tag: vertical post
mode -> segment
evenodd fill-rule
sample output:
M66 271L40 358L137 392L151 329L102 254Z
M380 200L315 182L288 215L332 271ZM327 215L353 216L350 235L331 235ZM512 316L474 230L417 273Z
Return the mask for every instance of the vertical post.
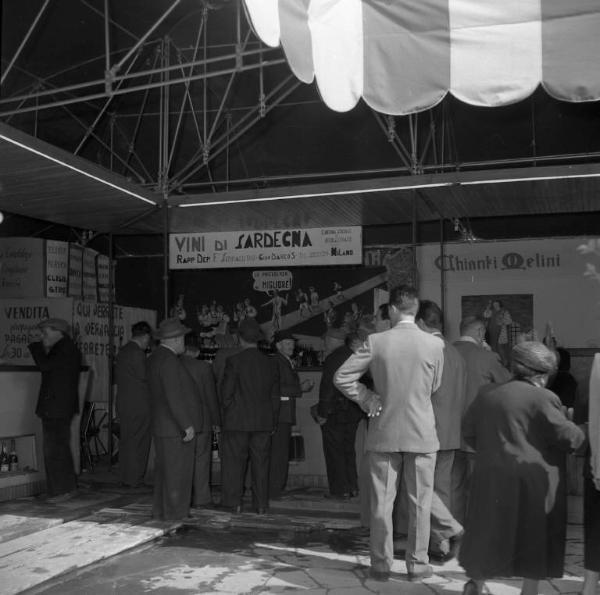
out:
M442 265L440 268L440 307L444 315L442 326L442 333L445 334L445 310L446 282L445 267L443 264L445 260L445 245L444 224L444 220L443 216L440 220L440 258Z
M412 267L413 285L418 292L419 287L419 283L417 269L417 257L416 250L417 252L418 231L417 227L418 223L418 193L416 190L413 195L412 216Z
M163 318L167 318L169 310L169 213L167 196L165 195L164 201L162 207L164 211L163 216L164 227L163 228L163 283L164 305L164 314Z
M109 329L108 352L108 382L109 386L108 395L108 446L109 460L108 467L112 470L113 446L113 418L114 396L114 374L115 352L114 321L114 300L115 284L113 260L113 235L111 231L109 234L109 284L108 307L108 325Z

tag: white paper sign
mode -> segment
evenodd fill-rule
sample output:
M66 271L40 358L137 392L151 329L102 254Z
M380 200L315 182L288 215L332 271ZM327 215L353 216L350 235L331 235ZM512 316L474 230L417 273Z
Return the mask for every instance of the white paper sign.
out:
M170 235L170 269L265 267L339 265L361 264L362 260L362 228L357 226L347 227L301 229L286 229L243 231L216 233L191 233Z
M68 242L57 241L53 240L46 240L46 296L55 298L67 297L69 270L69 246Z

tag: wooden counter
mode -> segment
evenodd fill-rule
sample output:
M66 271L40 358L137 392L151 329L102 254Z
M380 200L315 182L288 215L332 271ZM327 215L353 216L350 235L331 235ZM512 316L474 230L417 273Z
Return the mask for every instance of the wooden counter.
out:
M36 366L18 366L0 365L0 445L3 440L9 450L11 439L15 440L16 450L19 460L19 472L0 473L0 501L42 493L45 489L45 478L42 445L42 422L35 414L41 375ZM79 436L80 416L78 415L73 418L71 436L71 448L73 455L76 473L80 472L80 440ZM80 404L85 397L88 383L88 369L84 368L80 376Z

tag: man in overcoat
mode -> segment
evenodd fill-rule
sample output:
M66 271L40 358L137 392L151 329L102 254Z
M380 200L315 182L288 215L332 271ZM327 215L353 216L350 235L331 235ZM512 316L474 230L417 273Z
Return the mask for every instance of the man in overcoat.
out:
M285 489L288 477L289 461L289 446L292 426L296 423L296 399L300 398L303 392L309 391L315 385L308 378L301 382L292 359L294 353L296 340L293 334L288 329L275 332L274 341L276 349L274 357L279 369L280 395L280 407L277 427L272 439L271 448L271 459L269 475L269 492L270 498L275 499L279 498Z
M151 341L152 330L148 322L142 321L132 325L131 340L122 347L116 357L115 370L115 380L117 388L116 408L119 420L119 477L124 487L136 488L142 486L145 474L151 441L149 391L146 376L146 353Z
M51 318L41 321L38 326L41 331L41 340L30 343L28 347L35 362L41 373L41 382L36 409L36 415L41 418L43 433L43 448L47 491L48 497L57 501L68 498L75 493L77 485L72 453L70 447L70 430L72 418L79 410L78 384L81 365L81 353L71 338L69 324L65 320L58 318Z
M466 371L465 362L455 347L445 339L442 333L443 323L443 313L437 304L428 300L422 300L415 321L422 330L440 338L444 343L444 365L440 385L431 398L435 417L437 434L440 445L436 459L434 482L434 495L432 500L430 554L445 560L455 556L463 531L462 526L453 517L452 472L456 454L461 444L461 424L466 384Z
M356 465L355 439L358 423L365 415L358 404L346 398L335 386L333 382L334 375L341 365L363 344L358 334L352 333L346 337L345 344L339 347L326 357L324 361L319 389L319 400L315 409L316 419L321 427L323 446L330 496L334 498L347 499L358 494L358 481Z
M357 402L370 417L366 446L369 455L371 508L370 533L371 577L378 580L388 580L393 560L393 508L401 476L406 483L409 500L409 521L406 552L406 561L409 578L415 580L431 576L434 570L429 566L428 549L430 534L430 513L433 491L436 454L439 447L431 398L432 393L439 388L443 366L443 340L420 330L414 322L419 303L415 288L404 285L393 289L390 294L390 317L393 327L387 331L370 335L366 343L341 366L334 377L335 384L347 397ZM369 369L375 388L371 391L359 382L360 377Z
M184 366L179 356L184 352L184 337L190 329L184 326L178 318L168 318L161 322L155 334L160 343L147 360L147 377L150 394L150 411L153 437L156 455L152 517L161 520L179 520L188 516L191 499L195 441L195 430L193 423L195 411L196 387L192 378Z
M210 477L212 454L212 432L220 426L220 414L214 378L210 365L206 362L198 359L200 352L196 336L192 333L188 333L185 337L185 352L181 359L184 366L195 382L196 387L195 412L193 424L196 431L192 497L192 507L204 507L213 505L210 487Z
M482 318L471 316L462 320L460 326L461 337L453 344L466 363L466 388L462 411L463 415L475 399L481 387L492 383L501 384L511 379L512 375L502 363L498 354L485 347L486 324ZM460 450L456 454L453 470L452 489L452 513L461 524L465 522L470 482L474 465L474 450L462 439Z
M257 348L257 343L262 337L260 327L254 318L245 318L240 324L238 330L242 351L227 358L223 380L220 392L222 415L222 506L241 513L245 471L249 457L251 465L251 479L254 503L259 514L266 513L269 498L268 475L270 456L271 437L275 430L279 413L279 374L276 362Z

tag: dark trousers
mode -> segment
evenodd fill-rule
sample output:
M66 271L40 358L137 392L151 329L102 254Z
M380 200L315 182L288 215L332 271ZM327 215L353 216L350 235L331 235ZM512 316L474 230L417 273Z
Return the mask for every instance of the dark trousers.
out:
M192 489L192 481L194 461L195 438L188 442L183 442L181 437L154 437L155 452L156 456L155 461L154 491L152 515L154 519L165 520L180 520L189 515Z
M291 434L292 423L283 423L279 422L271 442L271 456L269 474L269 497L274 498L280 497L287 483L288 476L289 454L289 445Z
M43 448L47 490L48 495L52 497L75 490L77 486L73 460L70 445L70 434L71 418L42 418L43 436Z
M585 476L584 483L584 568L591 571L600 572L600 491L596 490L595 486L591 478ZM586 464L589 464L588 459L586 459Z
M196 433L195 445L193 478L192 499L192 506L201 506L211 504L212 500L210 486L210 477L212 450L211 451L212 439L212 432L210 431Z
M341 496L358 490L358 485L356 463L355 440L358 422L337 423L329 420L321 426L323 445L329 488L331 495Z
M151 440L150 419L147 413L137 415L130 413L124 416L120 415L119 454L119 474L121 482L130 486L135 486L143 483L149 454Z
M269 488L268 477L271 440L271 434L267 431L222 431L221 436L222 486L222 505L228 507L236 507L241 505L244 488L244 481L247 465L249 458L251 465L251 482L253 493L253 500L257 507L264 508L268 507Z

